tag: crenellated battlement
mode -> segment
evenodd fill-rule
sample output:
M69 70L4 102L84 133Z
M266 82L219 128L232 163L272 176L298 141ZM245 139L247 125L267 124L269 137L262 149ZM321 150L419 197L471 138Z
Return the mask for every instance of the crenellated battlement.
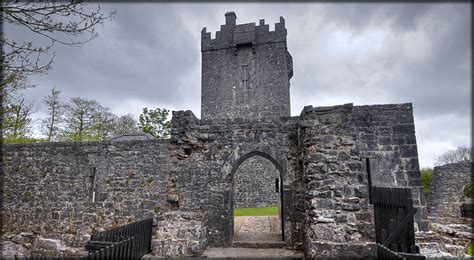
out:
M254 23L236 24L237 15L233 12L227 12L225 15L226 19L226 23L220 27L220 31L217 31L215 39L211 39L211 33L207 31L206 27L203 28L201 32L201 51L207 51L221 49L232 48L236 49L240 46L254 46L262 44L281 42L286 42L287 31L285 27L285 21L283 17L280 17L280 21L275 24L275 31L269 31L269 25L265 24L265 20L261 19L258 26Z

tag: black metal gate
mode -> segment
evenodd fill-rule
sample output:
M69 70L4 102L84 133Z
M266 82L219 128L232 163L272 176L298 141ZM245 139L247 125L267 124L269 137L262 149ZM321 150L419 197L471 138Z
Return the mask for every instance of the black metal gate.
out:
M372 187L372 195L374 207L374 214L376 237L378 259L425 259L425 256L419 254L419 248L415 243L414 222L413 218L417 211L413 206L413 202L410 188L394 188Z
M86 244L86 248L89 252L89 254L81 259L138 259L146 254L151 252L151 244L153 217L121 226L92 235L90 241Z

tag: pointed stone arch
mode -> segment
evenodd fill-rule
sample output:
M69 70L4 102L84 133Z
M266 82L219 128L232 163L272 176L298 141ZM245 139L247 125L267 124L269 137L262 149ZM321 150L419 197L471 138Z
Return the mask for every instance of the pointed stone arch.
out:
M281 182L280 204L281 214L282 240L286 241L285 230L285 225L286 203L285 192L286 188L284 184L287 177L287 157L282 149L279 147L268 144L246 143L238 146L230 153L222 168L222 176L228 185L229 199L225 206L229 215L225 217L227 224L224 231L225 243L227 245L231 245L233 237L234 225L234 217L233 219L234 209L233 188L234 174L241 164L248 159L255 156L260 156L270 161L278 170Z
M248 159L255 156L260 156L264 158L269 160L278 170L280 174L281 178L282 177L283 169L279 162L267 153L259 151L252 151L242 156L236 161L232 167L231 178L233 178L235 174L236 171L241 164Z

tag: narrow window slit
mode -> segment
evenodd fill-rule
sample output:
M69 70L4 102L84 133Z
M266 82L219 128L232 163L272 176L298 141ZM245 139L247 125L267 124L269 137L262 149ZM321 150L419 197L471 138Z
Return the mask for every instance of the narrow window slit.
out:
M366 158L366 168L367 172L368 186L369 204L372 204L372 181L371 172L370 159L368 158Z
M241 78L244 88L245 89L249 89L249 69L248 65L242 65L242 78Z
M93 167L93 170L92 175L88 176L90 177L91 184L90 193L90 197L92 202L95 202L96 188L96 176L97 168L95 167Z
M280 186L279 182L279 178L275 178L275 187L276 193L279 193L279 189L280 191L279 186Z

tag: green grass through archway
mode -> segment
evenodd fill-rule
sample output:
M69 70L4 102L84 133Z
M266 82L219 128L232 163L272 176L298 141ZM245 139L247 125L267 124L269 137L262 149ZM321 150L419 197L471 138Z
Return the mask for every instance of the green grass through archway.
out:
M234 211L234 216L262 216L275 215L279 215L279 208L277 207L262 207L260 208L235 208Z

